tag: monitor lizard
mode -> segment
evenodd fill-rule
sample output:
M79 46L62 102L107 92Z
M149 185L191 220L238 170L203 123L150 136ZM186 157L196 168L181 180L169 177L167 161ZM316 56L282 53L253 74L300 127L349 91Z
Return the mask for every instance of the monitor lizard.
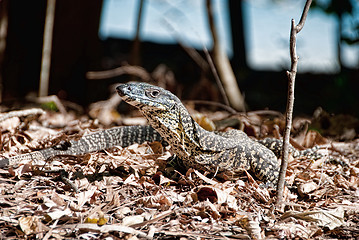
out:
M248 137L242 130L232 130L225 132L212 132L205 130L196 123L180 100L172 93L162 88L145 83L130 83L119 85L116 89L121 98L126 102L138 108L147 119L151 126L122 126L95 132L84 136L77 141L73 140L56 145L50 148L23 154L8 158L0 159L0 168L15 167L22 161L45 160L58 155L80 155L117 146L125 147L135 143L142 143L148 141L165 141L170 145L173 152L183 163L186 167L190 167L229 176L235 176L244 170L250 170L259 179L268 184L276 184L279 172L278 155L282 146L282 140L270 138L262 140L254 140ZM291 152L296 156L302 155L300 151L290 147ZM305 150L304 154L311 155L312 151Z

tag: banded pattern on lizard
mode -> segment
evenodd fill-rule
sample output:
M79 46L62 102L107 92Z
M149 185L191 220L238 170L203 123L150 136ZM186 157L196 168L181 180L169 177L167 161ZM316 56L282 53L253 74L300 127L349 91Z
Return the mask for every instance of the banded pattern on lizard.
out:
M276 139L267 139L256 141L249 138L243 131L233 130L226 132L209 132L200 127L192 118L181 102L176 96L162 88L143 83L121 84L117 89L120 96L127 102L139 108L152 126L133 126L117 127L86 135L77 141L72 140L63 144L55 145L54 147L11 157L7 159L0 159L0 168L10 167L16 167L20 161L43 160L60 155L78 155L119 146L125 147L134 143L142 143L146 141L166 141L171 145L174 152L183 162L188 167L193 167L212 172L220 172L235 175L244 169L252 171L260 180L271 183L276 183L279 169L276 156L271 150L278 154L283 142ZM292 151L296 157L302 153L291 147ZM303 153L308 155L308 151L304 149Z
M129 83L120 85L116 88L119 94L124 101L138 108L147 119L152 127L156 130L171 147L173 151L182 161L186 167L191 167L204 170L211 172L217 172L232 176L244 170L251 170L261 181L276 184L279 173L279 167L277 159L273 152L261 144L251 139L242 131L236 130L220 133L206 131L195 122L179 99L174 95L168 91L161 88L144 83Z
M157 141L161 141L161 136L150 126L122 126L95 132L84 136L80 139L76 141L72 140L53 146L53 147L15 156L10 158L0 159L0 168L15 167L22 161L41 160L46 160L54 156L67 155L81 155L92 152L111 148L115 146L120 146L125 147L135 143L139 143Z

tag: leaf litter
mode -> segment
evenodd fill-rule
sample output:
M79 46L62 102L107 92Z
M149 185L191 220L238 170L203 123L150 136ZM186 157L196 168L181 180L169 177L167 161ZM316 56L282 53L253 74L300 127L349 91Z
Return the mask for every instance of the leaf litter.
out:
M202 239L275 239L279 238L292 239L359 239L359 143L358 134L345 142L340 142L323 136L316 130L311 130L308 119L297 118L293 123L293 135L292 142L299 150L318 145L323 157L315 160L308 158L290 158L286 179L288 186L285 193L285 208L281 211L274 208L274 189L261 186L247 171L240 178L233 180L220 179L215 176L192 169L184 170L171 167L167 164L171 159L171 148L158 143L135 144L126 148L118 147L79 156L66 156L56 157L46 162L38 161L30 163L23 162L19 169L0 169L0 238L13 239L25 238L64 239ZM56 113L50 112L25 122L23 117L13 117L0 122L1 136L1 157L8 157L49 147L65 139L77 139L84 134L105 128L101 123L83 116L79 118L70 113ZM196 119L200 119L209 128L225 129L229 127L245 130L251 137L279 136L284 126L282 116L272 111L263 111L229 117L223 112L208 113L209 118L202 114L196 114ZM143 118L124 118L120 121L127 124L145 123Z

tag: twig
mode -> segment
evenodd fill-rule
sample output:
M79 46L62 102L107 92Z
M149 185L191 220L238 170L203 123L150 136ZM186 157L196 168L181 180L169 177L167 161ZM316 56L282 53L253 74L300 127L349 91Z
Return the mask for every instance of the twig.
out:
M50 229L46 234L43 239L44 240L48 240L51 236L53 232L53 231L56 227L58 223L59 219L56 219L55 221L50 228Z
M121 75L126 74L136 76L140 78L144 81L148 82L151 80L151 76L144 68L137 66L132 66L128 65L130 66L122 66L114 69L94 72L94 71L87 72L86 77L89 79L103 79L121 76Z
M164 218L168 217L169 216L175 212L172 210L168 210L164 212L159 214L150 220L145 221L141 223L130 225L130 227L135 228L143 227L144 226L154 223L158 222Z
M207 73L209 68L209 65L205 60L198 52L197 50L191 47L187 47L184 40L182 39L181 34L178 30L177 32L174 26L173 26L166 16L164 19L165 26L169 28L172 32L173 37L177 40L176 41L183 49L194 62L201 68L203 72ZM174 6L170 5L173 7L183 15L184 18L186 14L184 13L179 9ZM168 4L172 4L169 0Z
M67 173L61 172L60 173L60 177L61 179L64 183L72 188L74 192L78 193L79 191L77 187L70 179L66 177Z
M132 51L131 56L131 64L134 65L140 65L140 58L141 60L140 51L141 44L140 39L140 32L143 20L143 12L144 0L140 0L139 5L138 13L137 15L136 32L135 37L133 41Z
M255 111L251 111L246 113L248 116L259 115L270 115L282 118L283 116L283 114L281 112L273 110L253 110Z
M237 114L238 112L234 109L229 106L218 102L202 100L190 100L186 101L183 102L187 103L192 103L198 105L198 104L207 105L218 107L223 109L232 114Z
M36 98L28 97L27 99L34 102L44 104L48 103L53 102L61 114L67 114L67 112L66 108L57 95L51 95L49 96L45 96Z
M6 113L1 113L0 116L0 122L4 121L7 119L14 117L26 117L30 115L40 115L45 114L45 111L39 108L34 108L30 109L22 110L8 112Z
M292 124L292 117L294 101L294 95L295 79L297 71L298 57L296 51L296 35L300 32L303 27L311 4L312 0L307 0L299 23L300 24L296 25L294 19L291 20L290 47L291 65L291 72L287 71L288 83L288 96L286 110L286 126L284 132L282 152L282 158L277 189L277 197L276 204L279 208L282 202L284 185L286 170L287 170L289 151L289 144L290 132Z
M197 51L193 48L188 47L184 44L183 44L179 38L176 39L178 39L177 41L178 43L184 50L192 59L202 70L203 71L207 73L209 68L209 65Z
M227 106L230 106L229 99L224 88L222 83L220 79L217 71L211 57L210 56L206 47L204 47L204 51L207 58L207 60L211 69L216 82L218 86L222 96L223 96L224 101Z

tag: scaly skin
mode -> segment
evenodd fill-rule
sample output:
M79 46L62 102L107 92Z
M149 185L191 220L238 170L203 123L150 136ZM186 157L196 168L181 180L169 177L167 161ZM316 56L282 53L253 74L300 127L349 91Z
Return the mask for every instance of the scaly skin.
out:
M77 141L71 140L53 147L0 160L0 168L17 167L19 163L30 162L34 160L46 160L57 155L80 155L117 146L125 147L134 143L142 143L146 141L165 141L170 144L175 154L182 160L186 167L191 167L211 172L222 173L232 177L244 170L250 170L261 180L270 184L276 184L278 175L279 166L275 155L279 156L282 145L282 140L268 138L258 141L250 139L243 131L233 130L226 132L209 132L200 127L192 118L179 99L170 92L158 87L143 83L120 84L117 89L120 96L128 103L138 108L148 120L151 126L133 126L117 127L92 133L84 136ZM314 158L322 157L311 148L300 152L290 147L294 157L305 155ZM9 116L15 114L9 112Z
M151 126L126 126L122 127L117 127L95 132L84 136L77 141L71 140L62 144L56 145L51 148L44 149L37 151L19 155L10 158L0 159L0 168L17 167L19 163L28 162L35 160L46 160L54 156L67 155L81 155L92 152L107 149L116 146L120 146L125 147L135 143L142 143L146 141L161 141L161 137Z
M130 83L119 85L116 89L123 100L132 105L138 108L147 119L152 127L161 135L164 140L170 144L173 151L183 162L186 167L191 167L212 172L224 173L229 176L236 175L244 170L249 170L255 174L255 176L266 183L276 184L279 173L279 167L277 159L273 152L260 143L252 140L243 132L238 130L234 130L224 133L218 133L206 131L194 121L187 110L178 98L168 91L161 88L144 83Z

